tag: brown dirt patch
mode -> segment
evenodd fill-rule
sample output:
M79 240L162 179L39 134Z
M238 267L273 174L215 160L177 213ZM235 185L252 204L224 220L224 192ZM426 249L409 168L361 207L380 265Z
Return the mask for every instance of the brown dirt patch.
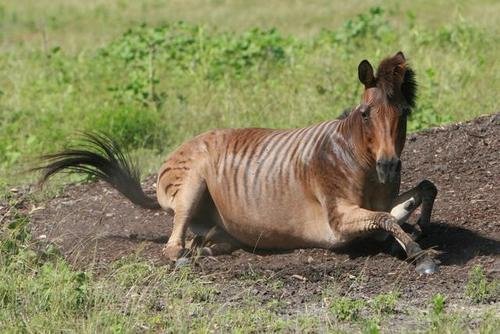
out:
M322 250L299 250L284 254L255 254L239 251L229 256L201 259L194 267L200 274L209 276L220 284L228 286L221 295L231 300L238 285L230 285L231 281L254 277L260 278L254 287L254 294L263 300L276 298L286 302L285 313L300 309L304 304L320 299L324 288L333 284L350 295L367 297L399 287L405 302L417 307L427 305L429 298L437 292L445 294L450 302L464 303L464 290L470 268L477 264L483 265L491 276L498 276L500 269L500 217L499 213L500 189L500 114L478 118L470 122L440 127L409 135L403 158L403 190L410 188L425 178L432 180L439 190L431 225L420 242L423 248L434 247L440 251L441 272L430 276L419 276L412 265L390 255L389 243L359 242L338 253ZM43 207L30 213L34 238L47 240L58 245L64 255L75 265L105 267L112 261L133 254L161 264L161 249L171 230L171 219L163 212L153 212L135 207L108 186L100 182L67 186L61 195L45 203ZM278 293L269 283L279 280L285 284ZM152 193L154 177L150 176L143 185Z

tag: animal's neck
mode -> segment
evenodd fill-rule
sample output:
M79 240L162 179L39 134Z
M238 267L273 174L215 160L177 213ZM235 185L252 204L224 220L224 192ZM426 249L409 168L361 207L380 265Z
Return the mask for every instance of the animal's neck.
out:
M348 148L356 163L357 167L360 171L367 172L375 167L375 160L370 156L365 136L362 130L362 120L358 117L349 116L345 119L340 121L338 128L338 134L347 144Z
M363 170L356 153L353 149L353 140L347 131L346 119L331 122L332 126L322 133L322 139L318 142L315 150L315 154L307 171L313 174L319 185L325 189L337 198L342 198L353 203L361 203L363 187L366 172Z

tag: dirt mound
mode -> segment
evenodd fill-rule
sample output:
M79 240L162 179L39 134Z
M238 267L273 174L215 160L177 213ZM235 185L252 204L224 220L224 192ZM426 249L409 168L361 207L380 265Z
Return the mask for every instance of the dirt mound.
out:
M432 180L439 190L431 225L420 242L423 248L434 247L440 252L441 270L439 274L426 277L416 275L414 266L390 256L389 243L357 243L338 253L322 250L299 250L284 254L255 254L239 251L229 256L201 259L195 266L196 270L224 280L238 279L250 275L260 275L266 280L279 278L285 282L287 287L279 297L291 302L303 303L314 298L322 286L334 280L351 294L367 296L398 287L404 296L416 306L437 292L445 293L451 300L463 298L464 285L471 265L482 264L490 275L499 276L500 235L499 195L500 183L500 114L478 118L470 122L432 129L409 135L403 158L403 191L425 178ZM61 196L53 199L31 214L34 237L56 243L71 262L80 266L106 266L109 262L133 253L156 262L162 262L161 249L171 230L171 219L163 212L148 211L135 207L107 185L102 182L68 186ZM155 177L151 175L143 185L153 194ZM254 292L262 297L277 298L264 287Z

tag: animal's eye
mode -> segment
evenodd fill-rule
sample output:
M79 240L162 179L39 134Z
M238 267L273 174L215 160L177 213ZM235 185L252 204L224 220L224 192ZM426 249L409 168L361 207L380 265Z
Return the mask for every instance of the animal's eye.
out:
M361 114L362 118L364 121L368 121L370 112L370 108L369 107L365 107L361 109Z

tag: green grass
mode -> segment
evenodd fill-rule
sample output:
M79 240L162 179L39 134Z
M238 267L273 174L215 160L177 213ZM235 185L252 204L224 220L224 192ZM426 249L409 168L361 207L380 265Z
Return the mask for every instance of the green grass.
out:
M364 301L347 297L342 297L336 296L332 301L330 308L331 311L337 320L342 321L351 321L358 320L361 311L365 304Z
M144 1L91 1L38 1L6 1L0 7L0 184L31 182L34 176L18 173L33 161L34 156L62 148L77 131L96 129L108 132L124 142L136 156L139 152L146 171L155 171L163 157L181 142L205 130L220 127L299 127L335 117L345 108L358 103L361 90L356 71L357 65L364 57L376 63L383 57L403 49L417 72L420 89L418 104L409 125L412 131L438 124L470 118L499 110L496 94L500 85L497 45L500 41L499 25L495 14L500 9L497 1L448 3L427 1L403 5L396 1L355 3L315 1L287 3L276 1L257 2L233 1L176 2Z
M497 278L490 280L487 278L484 270L480 265L476 265L478 266L473 267L469 274L469 278L466 287L465 293L468 298L475 303L486 303L492 301L496 301L500 300L500 279Z
M7 333L22 332L134 333L139 332L197 333L220 332L244 333L267 332L331 332L348 333L352 332L379 333L392 327L391 323L399 323L403 314L412 319L410 323L420 333L466 333L470 319L475 319L477 328L482 333L494 333L500 322L495 306L487 307L475 318L470 318L469 311L449 311L445 296L438 294L430 300L428 310L417 309L400 300L398 292L383 293L371 297L361 298L349 294L343 295L330 284L325 285L323 296L318 302L311 301L290 313L286 307L287 300L278 297L284 289L290 289L280 280L268 279L260 275L250 274L240 279L219 281L212 275L205 276L202 272L193 272L189 267L173 268L167 265L158 265L133 256L119 260L96 272L93 268L77 269L69 265L51 244L30 239L29 220L25 215L13 208L0 236L0 330ZM277 295L272 299L254 292L263 289Z
M172 1L142 0L138 1L10 0L0 3L0 189L34 181L34 175L19 173L33 162L34 156L63 148L77 131L96 129L106 131L122 141L148 172L155 171L163 157L181 142L205 130L220 127L298 127L335 117L346 107L357 104L361 90L356 71L358 63L365 58L376 64L381 58L403 49L416 71L420 89L417 107L409 123L411 131L498 111L497 93L500 87L499 51L500 31L496 13L500 10L499 1L425 1L401 3L397 1L334 2L318 0L312 1ZM131 257L112 264L104 273L70 267L53 246L31 240L28 217L13 208L0 227L0 332L272 332L353 332L378 333L406 307L396 291L367 298L341 294L325 286L325 300L309 306L309 311L285 314L281 310L285 300L265 300L253 293L255 287L267 283L267 289L277 296L286 286L282 279L268 282L255 271L229 282L214 282L186 268L176 270ZM428 310L415 309L404 311L415 316L420 332L442 333L467 331L466 315L449 309L444 295L434 296ZM474 303L486 303L496 297L497 289L478 269L473 270L465 293ZM478 328L481 333L495 333L500 321L495 312L485 312ZM38 201L57 192L57 187L29 199ZM3 201L14 208L14 200L2 192ZM237 291L231 296L222 296L225 291Z

